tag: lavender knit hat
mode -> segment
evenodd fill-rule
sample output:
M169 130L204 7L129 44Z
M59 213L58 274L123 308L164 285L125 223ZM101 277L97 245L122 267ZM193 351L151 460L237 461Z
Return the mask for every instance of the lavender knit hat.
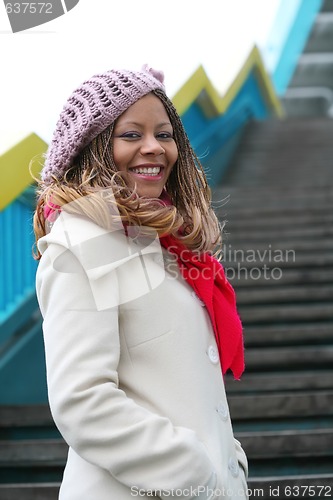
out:
M165 90L163 82L165 77L162 72L154 70L145 64L139 72L124 70L111 70L94 76L86 81L74 91L67 101L61 113L50 145L46 154L46 159L41 174L41 178L44 183L49 184L54 176L61 179L70 166L78 153L122 114L127 109L139 99L155 89Z

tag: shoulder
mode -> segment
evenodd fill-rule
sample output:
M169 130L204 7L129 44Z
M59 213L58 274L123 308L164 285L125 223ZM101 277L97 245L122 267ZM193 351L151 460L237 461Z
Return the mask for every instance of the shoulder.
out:
M82 304L88 305L89 297L94 299L94 308L96 305L95 288L101 288L98 284L104 276L108 275L108 292L110 296L110 280L112 276L111 271L119 266L119 260L124 259L126 236L123 230L107 230L86 217L61 212L54 223L50 232L38 241L38 247L42 255L38 267L36 277L36 289L41 308L45 312L48 304L63 303L64 307L68 307L68 301L71 300L72 308L82 308ZM75 290L74 294L68 294L67 290ZM110 299L108 304L110 308ZM122 248L122 252L118 249Z
M72 265L73 257L81 265L90 278L96 279L138 257L149 254L161 254L161 245L157 234L155 230L148 234L140 234L135 227L130 227L125 230L121 222L115 221L110 228L104 228L86 217L61 212L49 233L38 241L38 248L42 255L41 262L47 260L53 264L66 256Z
M38 241L38 248L42 255L43 255L49 246L53 244L62 246L71 250L75 249L82 244L95 238L102 237L108 235L112 232L116 233L116 232L120 233L120 228L124 234L122 227L114 227L112 231L104 228L87 217L68 213L64 211L59 214L49 233Z

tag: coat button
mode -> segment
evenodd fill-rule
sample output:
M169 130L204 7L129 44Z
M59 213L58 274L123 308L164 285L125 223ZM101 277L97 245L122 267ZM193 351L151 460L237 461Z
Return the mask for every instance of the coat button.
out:
M210 360L213 364L217 364L219 361L219 355L218 351L216 347L212 345L210 345L208 349L208 356Z
M227 421L228 417L229 414L227 405L222 401L218 404L216 411L217 409L217 412L223 421Z
M236 478L239 474L239 466L238 462L235 458L231 457L229 460L228 467L230 471L232 476Z

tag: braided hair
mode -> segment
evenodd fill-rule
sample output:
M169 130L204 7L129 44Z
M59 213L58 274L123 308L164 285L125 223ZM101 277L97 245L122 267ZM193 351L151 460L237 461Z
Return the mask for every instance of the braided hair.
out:
M169 176L165 188L171 200L172 205L165 205L158 199L149 199L138 196L135 188L130 188L126 173L118 171L113 158L113 123L103 131L80 152L61 180L55 177L46 187L41 180L39 184L37 205L34 218L36 241L47 233L44 207L50 204L68 207L72 205L72 212L76 211L74 202L80 199L80 212L106 228L111 228L115 218L126 224L155 229L159 235L172 234L182 241L189 249L199 252L219 253L221 246L221 228L211 205L211 192L202 165L192 148L181 120L172 102L161 89L151 91L162 101L171 122L178 151L178 158ZM42 257L37 249L35 259Z

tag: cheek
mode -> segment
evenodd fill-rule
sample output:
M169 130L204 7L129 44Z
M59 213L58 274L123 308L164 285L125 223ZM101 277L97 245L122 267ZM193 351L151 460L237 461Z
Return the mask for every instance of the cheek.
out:
M178 158L178 149L176 144L174 144L174 146L171 150L169 156L169 160L171 165L172 164L174 166Z
M128 148L124 147L124 145L117 141L114 141L113 146L113 159L116 166L119 171L125 171L128 161L130 154L129 156Z

